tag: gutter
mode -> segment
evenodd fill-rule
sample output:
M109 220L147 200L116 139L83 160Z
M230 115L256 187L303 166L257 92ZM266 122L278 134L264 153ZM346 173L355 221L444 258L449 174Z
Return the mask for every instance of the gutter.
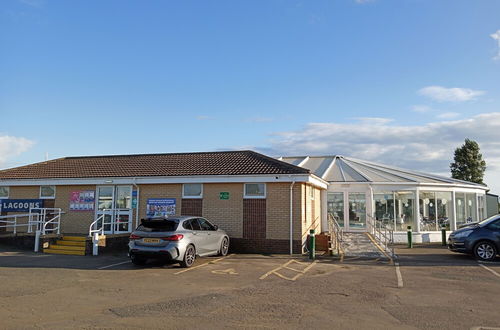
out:
M290 225L289 223L290 229L290 255L294 254L293 253L293 189L295 182L295 180L293 180L290 185Z

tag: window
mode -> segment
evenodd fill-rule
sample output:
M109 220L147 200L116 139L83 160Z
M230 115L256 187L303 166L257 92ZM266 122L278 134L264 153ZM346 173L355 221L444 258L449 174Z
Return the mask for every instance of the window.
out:
M0 187L0 198L5 199L9 198L9 194L10 190L8 186L2 186L4 187Z
M43 199L54 199L55 197L55 186L41 186L40 189L40 198Z
M488 226L487 224L487 228L493 231L495 231L500 232L500 220L498 220L491 222Z
M136 230L138 231L149 232L165 232L174 231L176 230L178 225L178 221L174 220L142 220L142 222Z
M263 183L246 183L244 187L244 198L266 198L266 185Z
M183 184L183 198L202 198L203 189L202 188L202 184L198 183L191 183L187 184Z
M200 224L198 220L199 219L193 219L189 220L191 224L192 230L201 230Z
M215 227L205 219L201 218L199 218L200 225L203 231L204 230L211 231L215 231Z

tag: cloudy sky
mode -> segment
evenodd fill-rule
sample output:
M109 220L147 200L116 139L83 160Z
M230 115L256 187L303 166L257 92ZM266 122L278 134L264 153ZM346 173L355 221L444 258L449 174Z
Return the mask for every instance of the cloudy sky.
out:
M0 4L0 167L7 168L58 157L79 155L206 151L250 148L273 156L338 154L446 175L455 150L467 137L478 141L488 165L486 182L495 194L500 192L500 2L495 0L320 0L316 1L282 0L250 1L123 1L3 0Z

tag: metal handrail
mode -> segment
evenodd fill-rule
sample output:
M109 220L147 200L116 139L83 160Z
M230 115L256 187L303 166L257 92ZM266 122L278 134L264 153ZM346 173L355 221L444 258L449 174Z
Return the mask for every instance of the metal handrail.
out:
M372 235L377 242L384 247L385 251L389 253L394 257L395 256L394 249L394 231L392 228L388 228L383 222L383 221L375 219L372 215L367 214L368 219L367 224L369 224L370 230L369 230Z
M28 233L30 227L34 221L31 221L32 215L32 214L28 213L29 214L20 214L10 215L0 216L0 223L5 223L5 225L0 225L0 228L13 228L13 234L17 234L17 227L21 227L25 226L28 227ZM28 222L26 223L22 223L18 224L18 218L22 218L24 217L28 217ZM9 219L13 219L14 220L9 220ZM38 218L38 213L37 216Z
M329 249L331 254L335 250L337 251L337 255L341 255L343 252L342 244L343 240L343 230L340 226L336 218L336 217L329 213L328 216L328 225L330 237L330 245Z
M102 235L104 231L104 218L105 214L101 214L97 219L90 224L89 229L89 237L92 237L94 233L99 233ZM97 225L97 224L102 218L102 225L100 228L96 229L92 229L93 227Z

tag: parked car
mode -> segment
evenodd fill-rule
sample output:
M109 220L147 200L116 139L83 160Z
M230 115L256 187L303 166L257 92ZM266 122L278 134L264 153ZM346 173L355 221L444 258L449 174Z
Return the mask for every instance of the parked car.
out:
M196 259L196 256L227 255L229 248L229 238L225 231L219 229L217 225L213 225L207 220L203 218L194 216L181 216L179 217L157 217L142 219L140 225L131 233L129 243L129 256L134 264L138 265L142 265L146 263L148 259L165 259L176 262L179 262L182 267L191 267Z
M500 250L500 215L496 215L480 222L468 223L451 233L448 240L448 248L452 251L456 252L472 254L477 258L481 260L491 260L495 259Z

